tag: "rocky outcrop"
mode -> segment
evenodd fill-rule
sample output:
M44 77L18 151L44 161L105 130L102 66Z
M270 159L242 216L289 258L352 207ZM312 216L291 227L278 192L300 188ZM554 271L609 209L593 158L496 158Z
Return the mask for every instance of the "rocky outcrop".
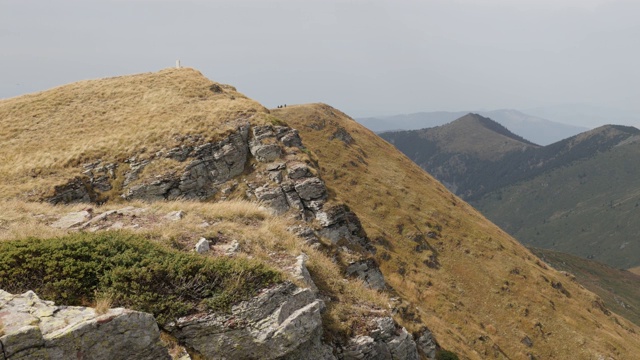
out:
M375 249L366 234L356 214L349 210L348 206L342 205L335 205L317 212L315 216L322 227L320 234L329 239L334 243L338 243L341 240L346 241L347 245L363 252L375 253Z
M329 202L329 192L312 161L301 161L302 142L296 130L282 126L250 126L246 123L218 142L189 146L185 145L157 153L155 159L169 159L185 165L178 172L159 174L149 179L144 170L156 160L138 160L132 157L119 171L124 179L122 193L125 199L166 200L181 198L207 199L219 192L224 199L238 189L271 209L277 214L289 214L309 224L293 226L290 230L316 248L322 247L321 236L336 245L336 250L350 252L350 260L362 256L345 267L345 275L358 278L374 289L383 290L388 287L377 263L369 257L376 251L363 228L357 215L344 204ZM168 330L191 352L212 359L362 359L366 358L395 359L413 359L416 352L414 338L389 318L376 318L375 332L354 338L345 345L327 345L322 342L322 322L320 314L325 305L306 267L306 256L302 253L290 270L307 288L302 289L288 283L267 290L252 300L234 306L230 313L202 313L178 319L168 326ZM227 244L211 244L205 238L196 245L195 250L202 253L210 251L232 257L240 249L237 241ZM117 166L99 166L95 165L82 184L91 184L92 179L110 179ZM180 211L165 216L166 221L179 221L183 215ZM335 137L350 144L348 133ZM84 224L103 222L91 219ZM96 171L112 171L101 176ZM251 155L256 160L249 163ZM342 353L335 349L346 349Z
M315 293L319 290L318 289L313 280L307 268L306 263L310 257L303 253L296 258L296 262L291 271L292 275L297 279L301 281L310 289Z
M368 335L363 335L352 338L339 356L340 359L349 360L375 359L376 360L419 360L416 344L413 339L412 335L407 332L405 328L399 327L391 317L373 319L375 329Z
M249 148L248 143L248 137L249 125L245 124L237 128L235 132L220 141L212 143L206 143L196 146L183 146L168 150L164 157L181 162L189 161L181 174L167 174L152 181L132 186L125 190L123 197L127 199L161 200L166 199L171 200L179 198L194 199L206 199L219 191L217 185L221 184L242 173L248 159ZM143 162L132 162L131 169L125 176L129 183L135 181L141 168L147 165Z
M154 359L170 359L168 352L160 343L158 327L152 315L120 308L110 309L103 314L99 314L92 308L80 307L55 306L53 302L40 300L37 295L30 291L20 295L13 295L0 289L0 321L4 326L0 338L0 359L5 360L30 359Z
M438 346L431 331L425 327L418 335L416 341L418 352L420 355L429 360L435 360Z
M383 275L374 259L366 259L354 262L349 265L346 270L346 275L356 277L364 281L367 286L373 289L382 290L386 289L386 283Z
M96 200L95 194L92 190L90 183L87 180L80 177L77 177L63 185L57 186L54 189L54 195L48 198L48 201L54 204L64 203L65 204L81 202L92 202Z
M301 289L291 283L285 283L264 291L253 299L234 306L229 314L207 313L198 314L178 319L173 323L168 324L167 330L181 342L187 349L208 359L275 359L286 358L302 351L316 353L319 359L331 357L331 347L320 342L322 331L321 312L324 308L324 303L309 289Z

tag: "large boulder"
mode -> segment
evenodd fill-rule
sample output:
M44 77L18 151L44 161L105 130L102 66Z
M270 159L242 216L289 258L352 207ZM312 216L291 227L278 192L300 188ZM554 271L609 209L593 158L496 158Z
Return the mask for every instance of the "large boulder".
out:
M161 344L159 330L154 317L150 314L120 308L108 310L101 314L92 308L85 307L55 306L53 302L41 300L34 292L30 291L16 296L0 289L0 322L3 326L0 338L0 360L37 359L81 359L85 360L138 359L170 359L168 351Z
M312 290L299 288L288 282L269 289L252 299L241 303L233 307L230 313L202 313L181 318L167 325L167 330L192 352L197 353L207 359L273 359L286 358L310 348L317 354L330 354L330 348L321 343L322 329L321 312L324 308L324 302L316 297Z

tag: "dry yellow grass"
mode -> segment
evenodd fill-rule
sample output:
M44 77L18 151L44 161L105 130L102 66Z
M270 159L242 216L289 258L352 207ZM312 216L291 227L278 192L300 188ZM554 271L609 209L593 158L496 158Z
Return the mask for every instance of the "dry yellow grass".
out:
M0 101L0 179L0 196L5 198L19 195L45 193L55 184L61 184L81 173L80 164L101 159L105 161L123 160L132 156L149 157L159 150L176 146L185 135L200 135L205 140L215 139L236 126L238 122L250 119L252 123L267 122L267 110L258 103L237 92L233 87L212 82L193 69L165 69L160 72L78 82L37 93Z
M400 314L395 318L412 331L425 324L433 331L441 345L469 359L501 358L526 359L529 353L543 359L597 359L599 355L630 360L640 353L640 329L617 315L607 316L594 305L597 297L555 270L548 268L526 249L467 204L463 202L387 143L339 111L323 104L310 104L271 110L273 114L299 130L304 143L318 159L322 175L329 188L359 216L370 238L376 240L377 256L386 279L399 295L412 303L417 313ZM417 253L415 236L430 232L438 234L436 238L425 237L432 249ZM341 127L356 140L351 146L330 137ZM425 264L431 255L436 255L441 267L435 270ZM527 335L535 344L530 348L521 342Z
M640 275L640 267L636 267L634 268L628 269L628 271L629 271L636 274Z
M93 306L96 313L96 314L101 315L106 314L111 308L113 304L113 296L112 296L108 294L100 294L96 296L95 304Z

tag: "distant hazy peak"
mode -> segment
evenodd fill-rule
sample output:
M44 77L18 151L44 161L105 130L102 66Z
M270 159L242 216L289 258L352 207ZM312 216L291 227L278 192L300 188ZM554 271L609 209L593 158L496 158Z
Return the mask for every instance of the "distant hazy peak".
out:
M476 113L469 113L455 121L466 122L476 122L485 128L494 132L512 139L529 145L538 147L539 145L529 141L520 136L515 134L508 129L504 126L497 122L487 117L485 117Z

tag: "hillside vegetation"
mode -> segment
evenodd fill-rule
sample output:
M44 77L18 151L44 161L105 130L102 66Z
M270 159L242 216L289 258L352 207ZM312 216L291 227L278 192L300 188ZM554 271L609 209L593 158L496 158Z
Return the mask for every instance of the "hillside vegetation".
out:
M339 111L323 104L310 104L271 110L273 114L299 130L303 139L318 159L318 163L330 188L358 214L369 236L376 240L378 251L376 257L387 280L398 295L416 306L416 312L399 312L404 325L411 328L427 324L444 346L470 358L526 358L530 353L538 358L592 358L595 344L604 340L608 349L637 345L635 330L629 331L604 330L613 323L599 308L600 298L545 265L520 244L465 203L387 143ZM614 345L619 336L632 338L631 343ZM533 349L522 343L525 337L534 340Z
M640 265L640 242L636 239L640 226L637 220L640 209L640 188L637 182L640 169L629 162L640 153L640 143L633 138L604 152L595 152L589 158L567 163L563 166L518 183L503 187L473 202L480 211L519 240L528 245L569 253L603 262L617 268L627 268Z
M99 233L81 233L53 239L30 238L0 242L0 289L12 292L36 291L41 297L69 305L85 305L93 303L100 299L108 299L116 306L123 306L151 313L162 323L190 314L198 307L220 311L228 310L232 305L256 295L258 291L282 280L281 273L268 268L263 264L245 259L208 258L164 248L137 235L123 232L103 232Z
M600 296L608 308L632 321L637 325L640 325L640 275L632 272L613 268L598 262L559 252L536 248L530 248L532 252L548 264L556 269L569 272L579 283Z
M124 227L135 243L147 241L164 249L154 253L183 258L174 251L189 252L201 236L212 240L215 249L202 255L215 263L222 257L230 257L231 270L246 266L275 281L270 269L277 270L282 278L297 281L287 272L302 252L309 256L308 269L327 307L323 315L324 341L336 341L371 331L369 319L391 315L415 336L429 327L441 347L469 359L567 359L632 358L640 352L640 328L605 307L601 298L547 265L386 142L338 110L320 103L268 110L225 86L208 80L193 69L174 69L153 73L79 83L0 102L0 125L3 144L0 203L0 239L20 248L27 237L43 238L31 242L53 249L60 243L94 239L111 230ZM166 193L125 203L124 188L116 186L97 204L56 205L26 200L46 199L55 187L83 174L95 162L112 160L125 172L146 159L149 167L141 170L136 189L158 189L166 181L184 181L186 163L165 155L196 150L206 141L226 144L206 160L212 163L234 151L230 142L224 142L236 121L253 127L242 144L257 144L239 170L197 201L180 198L170 202ZM321 197L307 197L300 213L288 206L280 212L265 195L261 204L255 203L260 191L281 191L286 182L301 176L294 184L307 192L325 190ZM378 291L368 288L366 281L346 275L346 267L364 258L371 267L380 268L387 284ZM68 230L53 227L69 211L98 214L116 210L102 223L91 223ZM316 228L314 244L289 231L298 225ZM325 223L329 220L347 223L338 239L331 239ZM291 145L276 145L275 132L290 135ZM167 219L168 212L183 210L182 218ZM124 174L114 173L109 181L119 182ZM340 210L343 217L330 218L329 212ZM297 128L303 144L296 144L298 134L287 127ZM191 156L189 165L205 161ZM261 156L273 156L270 162L257 159ZM34 114L47 121L33 121ZM325 213L311 210L324 206ZM85 100L70 107L78 97ZM112 132L110 124L119 119Z

